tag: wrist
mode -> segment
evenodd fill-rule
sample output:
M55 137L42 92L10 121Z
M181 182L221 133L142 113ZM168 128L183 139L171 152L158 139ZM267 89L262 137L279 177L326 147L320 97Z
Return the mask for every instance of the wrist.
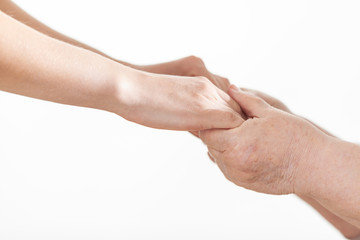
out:
M137 112L140 106L146 105L147 102L146 97L151 90L147 87L149 82L157 75L146 72L138 70L126 66L122 66L118 69L114 84L114 91L112 92L112 96L113 102L110 107L109 111L113 112L118 115L128 120L133 121L132 116L137 115Z
M135 95L131 96L132 90L136 87L134 86L136 79L140 78L141 73L142 72L127 66L120 64L116 64L113 73L111 77L111 83L109 88L106 94L107 102L104 110L115 113L125 118L129 108L129 99Z
M353 199L348 198L357 191L352 183L358 181L358 156L360 156L360 151L359 146L324 134L315 144L312 144L312 151L310 151L301 172L298 177L297 182L298 190L297 194L310 197L321 202L348 202L349 205Z
M300 154L298 168L296 174L294 185L294 193L298 195L314 198L314 194L317 194L318 192L319 185L322 184L323 178L326 177L328 169L327 170L328 165L327 161L331 151L333 147L333 143L334 139L331 137L326 135L316 128L314 126L313 133L307 138L304 140L306 141L303 145L299 144L298 147L302 154Z

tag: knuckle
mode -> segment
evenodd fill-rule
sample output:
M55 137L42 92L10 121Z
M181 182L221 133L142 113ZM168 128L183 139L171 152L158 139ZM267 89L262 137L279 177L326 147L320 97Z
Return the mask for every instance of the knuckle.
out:
M205 65L202 59L198 57L194 56L190 56L186 58L185 57L186 66L188 74L192 76L200 76L202 75L204 71Z
M195 92L201 91L205 91L209 89L210 85L210 81L205 77L201 76L199 77L197 77L197 81L196 86L194 90L195 90Z
M188 56L187 59L190 63L195 64L204 64L203 60L199 57L192 55L190 56Z
M239 119L238 113L237 115L235 112L231 112L229 111L224 113L223 112L223 116L227 121L232 122L237 122Z
M230 83L229 79L225 78L223 78L223 83L226 85L230 85Z

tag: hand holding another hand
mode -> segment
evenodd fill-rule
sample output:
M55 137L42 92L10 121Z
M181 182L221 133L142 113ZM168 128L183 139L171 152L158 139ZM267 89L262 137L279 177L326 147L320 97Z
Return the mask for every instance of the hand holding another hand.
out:
M135 76L132 76L127 79L120 82L118 87L119 91L118 95L121 103L122 108L114 111L128 120L147 126L155 128L174 130L179 130L196 131L215 128L233 128L238 126L244 121L239 113L241 109L236 102L226 93L218 88L205 77L187 77L153 74L140 71L136 71Z
M149 72L160 74L164 74L182 76L187 76L194 77L201 76L205 77L209 80L216 86L222 90L226 92L230 86L230 83L228 79L217 75L210 72L206 67L204 62L201 58L194 56L189 56L174 61L163 63L151 65L143 66L136 66L137 69Z
M249 118L240 126L236 128L227 130L220 130L216 129L212 130L201 131L200 136L203 141L208 147L210 154L226 177L231 181L240 186L263 193L276 194L301 193L310 182L306 173L310 165L308 161L311 161L311 167L316 167L316 162L320 157L319 149L324 146L327 141L328 136L308 122L300 118L274 108L267 103L262 99L252 94L239 90L233 85L228 92L240 105L242 109Z

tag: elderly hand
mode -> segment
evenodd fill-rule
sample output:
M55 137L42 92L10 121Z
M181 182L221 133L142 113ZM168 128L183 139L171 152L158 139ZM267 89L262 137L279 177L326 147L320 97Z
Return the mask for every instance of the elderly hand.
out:
M290 113L291 113L290 109L282 102L279 100L263 92L257 90L244 88L241 88L241 90L252 94L262 99L267 103L273 107L284 111Z
M272 194L278 194L301 193L308 183L304 177L304 172L308 171L310 165L316 166L316 162L320 155L319 150L327 141L328 136L306 121L300 118L274 108L260 98L252 94L239 90L233 85L229 91L230 96L239 103L242 109L249 118L240 126L234 129L224 130L219 129L202 131L199 134L204 143L208 146L210 154L226 177L231 181L240 186L260 192Z

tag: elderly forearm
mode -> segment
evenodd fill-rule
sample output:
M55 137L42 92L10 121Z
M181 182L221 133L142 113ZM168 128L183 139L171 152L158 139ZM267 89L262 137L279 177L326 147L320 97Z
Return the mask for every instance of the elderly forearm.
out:
M358 228L360 227L360 190L359 186L360 178L360 146L333 138L331 138L328 143L323 149L318 149L321 151L320 158L312 161L312 169L310 169L306 175L307 178L311 180L309 186L306 186L305 195L310 197L318 201L323 206L341 218Z
M298 196L301 198L315 209L337 229L347 238L352 239L356 237L360 236L360 229L351 224L345 221L341 218L337 216L324 207L318 202L311 198L303 196Z
M314 199L308 197L302 196L298 196L301 198L315 209L347 238L351 239L355 237L360 236L360 229L349 223L331 212ZM326 134L330 136L334 137L334 135L328 132L328 131L308 120L310 122L317 127Z
M127 77L130 72L129 68L89 51L68 44L54 39L44 35L24 25L0 11L0 28L2 32L0 39L0 90L6 91L27 96L66 104L110 110L114 104L118 104L117 91L118 82L122 79Z

